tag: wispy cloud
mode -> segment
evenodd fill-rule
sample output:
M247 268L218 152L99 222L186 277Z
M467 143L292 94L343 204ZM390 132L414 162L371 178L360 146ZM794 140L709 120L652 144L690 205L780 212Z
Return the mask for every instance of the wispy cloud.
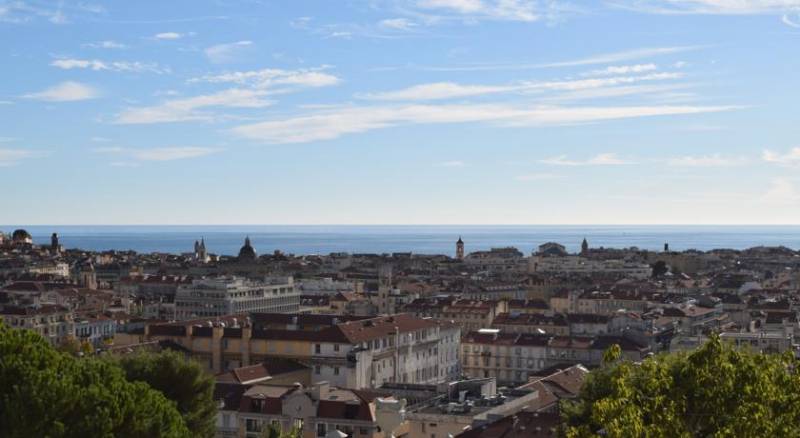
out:
M266 69L247 71L237 71L214 75L208 75L197 78L190 79L189 82L228 83L259 88L267 88L278 85L292 85L308 87L321 87L335 85L341 81L337 76L324 72L325 66L313 69L286 70L280 69Z
M788 14L784 14L781 18L782 22L787 25L794 28L800 28L800 14L795 14L796 19L792 17L792 16Z
M610 66L603 69L593 70L582 74L582 76L599 76L616 75L637 74L654 71L658 69L657 65L653 63L649 63L647 64L624 65L616 66Z
M87 69L97 71L134 72L148 72L160 74L169 73L170 69L165 67L161 67L155 63L130 62L126 61L105 61L94 59L90 60L65 58L63 59L57 59L51 62L52 66L67 70L76 69Z
M762 159L769 163L790 167L800 167L800 147L791 148L788 152L782 154L768 150L765 150L762 154Z
M392 101L413 101L436 100L477 96L491 94L515 92L568 91L586 90L649 81L660 81L678 79L684 76L680 72L664 72L638 76L622 76L606 78L593 78L573 80L536 82L532 81L503 85L468 85L449 82L422 84L399 90L377 93L372 93L358 96L366 99Z
M183 146L177 147L137 148L110 147L96 148L93 150L98 153L109 154L118 157L126 157L129 161L114 161L111 165L123 166L127 166L136 162L156 161L157 162L180 160L205 156L216 153L221 151L221 149L208 147Z
M460 65L434 66L427 65L423 66L403 66L408 68L429 71L510 71L585 66L621 63L692 51L705 49L710 46L667 46L665 47L657 47L641 48L600 54L569 60L551 62L535 63L518 62L510 63L491 63Z
M232 62L238 59L247 49L253 45L253 42L248 40L237 41L237 42L213 45L205 49L204 53L209 60L213 63L219 64Z
M96 42L83 44L82 46L86 48L101 49L124 49L128 47L127 45L111 40L100 41Z
M154 35L153 36L154 39L163 40L174 40L181 39L189 35L185 33L171 32L162 32Z
M219 149L204 147L166 147L164 148L157 148L141 150L137 150L132 152L133 157L142 161L169 161L193 158L204 156L219 152Z
M96 98L100 96L100 92L92 86L78 82L70 81L65 81L51 87L38 92L32 93L22 96L26 98L45 101L56 102L78 101L92 99Z
M367 99L392 101L415 100L434 100L475 96L513 91L518 90L520 86L510 86L502 85L498 86L486 85L467 85L449 82L439 82L437 83L422 84L399 90L366 94L358 96Z
M477 122L492 123L498 126L522 127L563 125L621 119L673 115L684 115L733 110L738 107L728 106L601 106L594 107L520 106L501 104L475 104L471 105L414 105L392 106L365 106L347 107L333 111L321 111L289 118L269 120L257 123L241 125L232 129L233 133L239 136L268 143L297 143L333 139L343 135L363 132L395 126L419 124L447 124Z
M43 155L39 152L21 149L0 148L0 167L6 167L16 165L21 161L26 159L38 157Z
M797 11L800 7L800 0L645 0L617 0L610 2L614 5L642 12L664 14L718 14L722 15L751 14L777 14Z
M408 31L420 26L416 23L406 18L393 18L391 19L386 19L382 20L378 23L380 27L388 29L404 31Z
M185 98L167 100L157 105L129 108L117 115L116 124L141 124L198 121L212 121L224 117L211 112L201 110L212 108L262 108L274 104L274 100L268 99L267 96L294 91L305 88L314 88L334 85L340 82L339 78L323 71L326 66L313 69L287 70L277 69L267 69L248 71L237 71L199 77L190 79L189 83L235 84L238 88L232 88L214 93Z
M727 157L720 154L711 154L713 155L693 156L685 156L670 158L665 161L669 166L682 167L725 167L742 165L747 163L747 159L743 157Z
M569 160L566 155L557 156L538 161L543 164L559 166L595 166L622 165L635 164L635 162L619 158L615 153L602 153L586 160Z
M538 7L538 1L534 0L416 0L416 6L423 9L441 11L447 13L458 14L469 19L489 19L530 22L536 21L541 18Z
M153 106L129 108L118 114L114 122L118 124L149 124L194 121L211 121L217 118L214 114L200 111L207 108L221 107L232 108L261 108L271 105L272 101L265 98L267 92L263 90L256 90L233 88L206 95L201 95L188 98L168 100Z
M595 55L589 57L572 60L540 64L540 67L548 67L552 68L559 67L567 67L617 63L640 59L699 50L708 46L674 46L670 47L643 48L624 51Z

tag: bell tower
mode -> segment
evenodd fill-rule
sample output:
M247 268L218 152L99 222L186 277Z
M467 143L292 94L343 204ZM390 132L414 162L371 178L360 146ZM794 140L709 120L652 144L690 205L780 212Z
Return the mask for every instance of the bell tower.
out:
M459 260L463 260L464 258L464 243L460 235L459 238L457 242L456 243L456 259Z

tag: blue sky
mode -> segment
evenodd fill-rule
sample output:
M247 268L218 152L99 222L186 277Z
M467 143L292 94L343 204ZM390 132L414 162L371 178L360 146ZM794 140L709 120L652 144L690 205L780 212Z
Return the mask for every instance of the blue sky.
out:
M171 1L48 2L0 0L0 224L796 224L800 223L800 143L797 104L800 93L800 0L621 0L573 2L555 0Z

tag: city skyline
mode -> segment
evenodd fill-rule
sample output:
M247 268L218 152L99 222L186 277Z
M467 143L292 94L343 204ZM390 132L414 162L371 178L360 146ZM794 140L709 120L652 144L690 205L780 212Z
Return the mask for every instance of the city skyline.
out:
M800 1L632 0L605 1L589 6L559 1L496 0L338 1L336 2L217 1L212 3L126 4L0 1L0 31L4 62L0 97L0 184L4 193L0 224L800 224L800 150L795 119L797 43L800 33Z

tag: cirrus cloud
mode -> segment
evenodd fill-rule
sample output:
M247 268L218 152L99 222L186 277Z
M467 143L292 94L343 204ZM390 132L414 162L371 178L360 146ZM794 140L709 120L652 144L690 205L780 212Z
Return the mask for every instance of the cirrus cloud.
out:
M287 118L269 120L257 123L241 125L231 129L236 136L268 143L298 143L334 139L346 134L358 133L396 126L420 124L451 124L477 122L489 123L502 127L527 127L565 125L613 120L659 116L695 114L733 110L740 107L728 106L612 106L580 107L538 106L524 106L504 104L488 104L456 105L445 105L357 106L319 112Z
M29 99L53 102L60 102L79 101L93 99L100 97L100 92L95 88L89 85L73 81L65 81L38 92L30 93L22 96Z

